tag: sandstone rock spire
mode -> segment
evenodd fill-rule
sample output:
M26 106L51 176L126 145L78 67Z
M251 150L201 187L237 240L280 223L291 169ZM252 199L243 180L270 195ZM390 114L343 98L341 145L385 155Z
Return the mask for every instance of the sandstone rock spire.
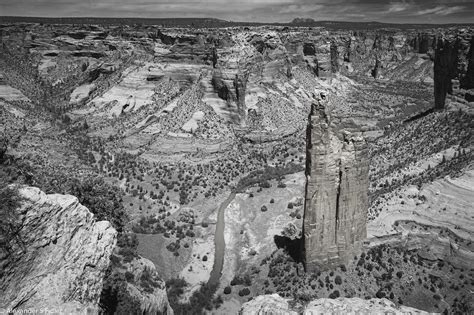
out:
M307 270L327 269L347 262L358 249L366 236L366 218L368 206L368 151L366 143L363 138L338 129L331 121L331 117L326 107L327 97L322 93L318 101L312 105L307 132L306 192L303 233L304 241L304 253L305 265Z

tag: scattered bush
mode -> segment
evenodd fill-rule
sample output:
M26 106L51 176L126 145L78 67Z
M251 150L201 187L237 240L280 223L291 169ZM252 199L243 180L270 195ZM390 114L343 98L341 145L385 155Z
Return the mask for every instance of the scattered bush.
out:
M246 296L250 294L250 292L249 288L244 288L240 290L238 294L240 295L238 296L244 297L242 296Z

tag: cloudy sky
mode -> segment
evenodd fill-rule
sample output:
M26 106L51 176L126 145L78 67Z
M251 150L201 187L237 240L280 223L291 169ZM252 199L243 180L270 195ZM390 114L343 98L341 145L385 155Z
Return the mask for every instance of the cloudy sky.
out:
M296 17L308 17L317 20L360 21L372 21L406 23L474 23L474 0L244 0L238 1L230 0L92 0L0 0L0 15L37 16L51 17L70 16L105 17L213 17L236 21L287 22Z

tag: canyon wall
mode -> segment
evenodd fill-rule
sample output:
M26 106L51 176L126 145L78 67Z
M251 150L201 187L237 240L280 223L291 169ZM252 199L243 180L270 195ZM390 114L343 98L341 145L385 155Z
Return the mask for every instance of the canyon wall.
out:
M325 106L327 96L321 95L321 99L312 106L307 132L306 185L306 190L303 231L304 243L304 256L306 269L311 271L333 267L346 263L360 248L362 242L366 237L366 219L368 207L368 150L365 140L346 131L338 129L331 121L330 114Z
M445 107L446 97L449 94L454 94L469 102L474 101L474 54L473 50L474 38L471 31L461 30L455 34L442 34L437 38L434 62L434 82L435 104L435 109L442 109Z
M273 83L292 78L293 74L306 67L314 75L322 79L331 77L337 73L362 79L395 80L433 84L437 108L444 107L446 95L458 89L457 96L468 101L474 99L474 70L472 46L472 29L428 29L421 31L415 29L339 30L328 30L321 27L294 27L266 26L251 28L197 29L165 29L149 28L140 32L133 30L125 30L119 35L141 44L130 54L129 48L120 48L112 30L103 29L104 33L111 32L108 37L98 37L91 33L81 40L76 40L69 30L56 30L54 35L64 39L54 42L54 48L65 51L54 58L50 56L51 47L38 40L31 39L43 34L31 26L30 39L24 40L24 31L9 32L0 48L0 66L7 73L6 80L9 85L19 89L35 103L44 104L49 107L66 106L72 86L82 83L104 85L96 91L101 91L120 78L113 69L104 71L103 65L121 65L124 69L130 66L128 58L166 64L166 73L173 72L173 78L185 85L200 80L205 91L203 98L205 102L227 114L226 120L242 127L248 126L248 111L256 109L262 85L271 88ZM59 59L58 65L45 75L39 69L43 61ZM83 62L81 47L86 44L95 48L87 63ZM29 41L26 52L19 52L11 43ZM72 71L60 68L69 63L74 66ZM150 79L158 81L163 75Z

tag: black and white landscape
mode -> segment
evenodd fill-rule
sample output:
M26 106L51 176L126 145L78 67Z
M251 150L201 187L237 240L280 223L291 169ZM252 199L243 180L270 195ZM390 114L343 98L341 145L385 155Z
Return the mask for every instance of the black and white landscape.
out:
M474 313L474 34L473 3L380 2L362 1L310 4L299 1L278 2L272 10L264 0L261 6L245 2L240 10L223 0L216 1L215 18L202 17L209 3L192 0L193 7L179 16L180 2L168 6L170 16L154 13L152 4L135 5L101 0L103 5L69 4L59 1L34 2L43 18L23 17L18 2L1 3L0 39L0 312L72 314L323 314L331 313L390 314L424 313L465 314ZM123 13L128 4L133 15ZM338 19L334 10L343 10Z

